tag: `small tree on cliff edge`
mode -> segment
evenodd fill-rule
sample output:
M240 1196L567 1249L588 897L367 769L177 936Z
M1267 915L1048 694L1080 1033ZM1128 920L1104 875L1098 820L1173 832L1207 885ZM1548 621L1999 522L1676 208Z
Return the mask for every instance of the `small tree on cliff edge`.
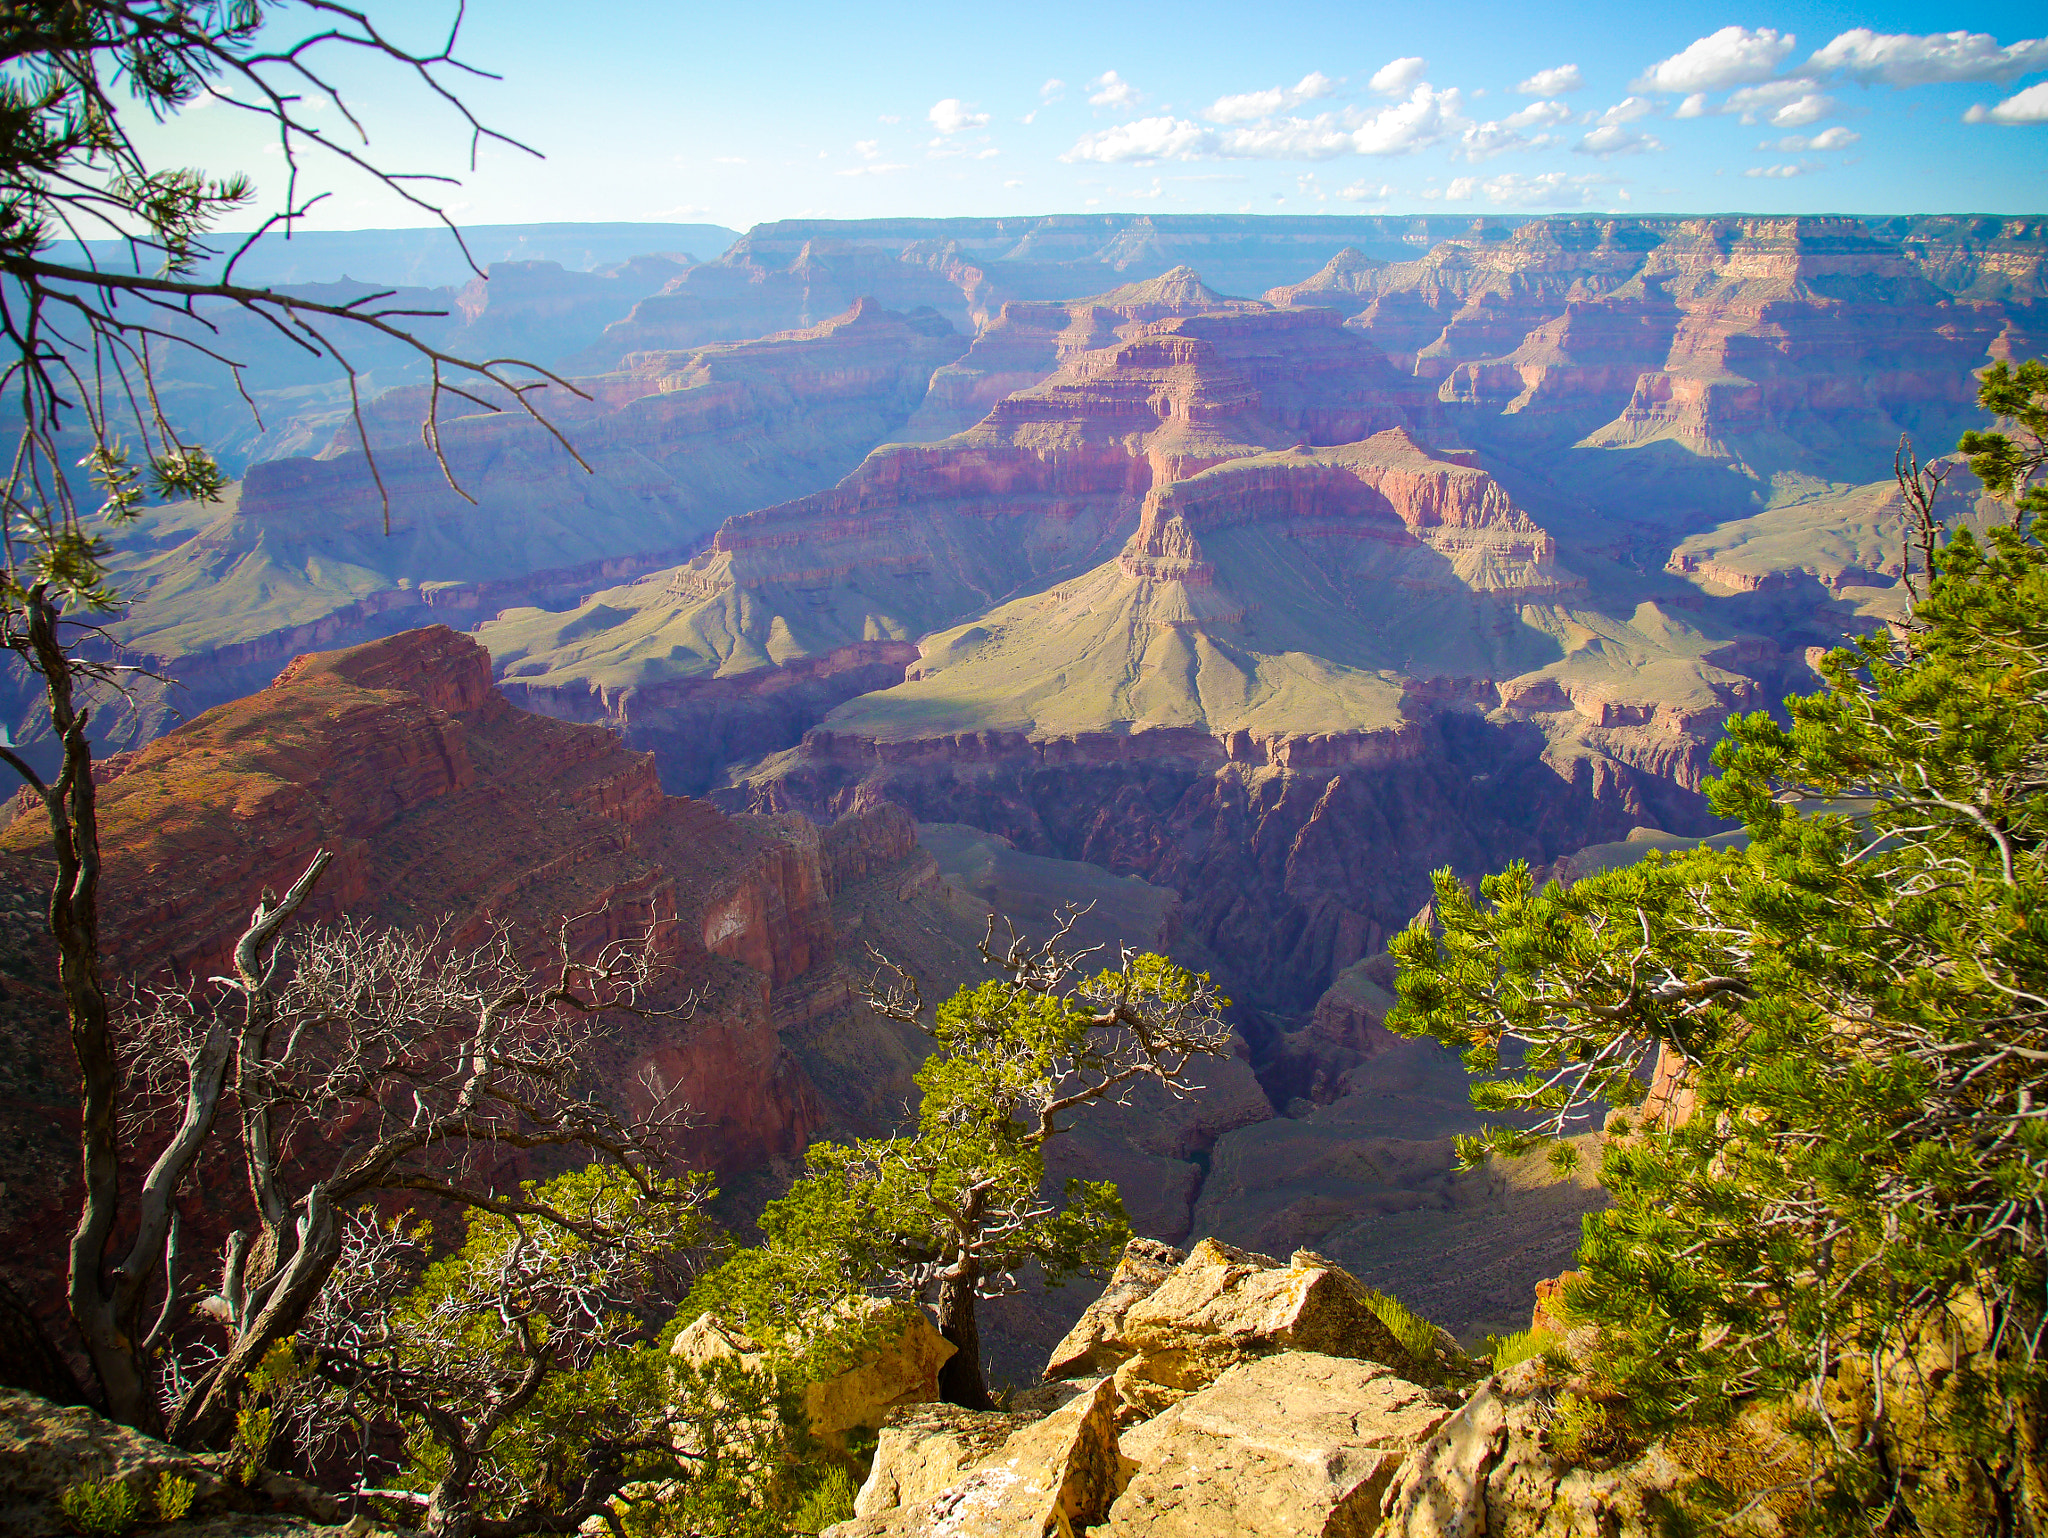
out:
M455 32L433 53L393 43L363 12L323 0L28 0L0 14L0 397L17 439L0 492L0 644L41 680L60 764L49 780L9 745L0 754L44 804L56 868L48 910L69 1029L81 1076L83 1210L69 1256L71 1310L82 1334L107 1336L107 1318L135 1284L108 1252L123 1215L119 1054L101 974L98 829L88 727L95 700L119 690L132 670L115 665L100 626L122 607L110 577L108 531L133 520L147 499L217 499L225 479L206 449L179 434L156 391L159 360L176 348L210 357L241 382L241 362L217 350L207 303L259 318L307 353L333 361L355 391L357 375L340 343L373 332L412 348L431 370L424 436L438 456L437 413L448 391L485 410L506 399L546 426L534 392L568 383L519 360L469 360L440 352L411 335L406 322L433 313L391 307L388 292L335 303L236 282L235 265L261 235L302 218L325 194L306 195L300 179L321 156L334 157L454 230L429 190L449 178L387 171L367 157L367 137L328 72L360 59L397 67L454 111L475 145L486 139L524 149L474 119L448 80L480 74L454 57ZM214 221L255 201L248 178L152 164L132 128L142 115L159 121L203 99L249 115L290 171L283 204L233 249L216 278L199 275ZM151 1419L137 1383L100 1384L102 1405L122 1420ZM130 261L103 267L79 241L124 240ZM290 12L306 16L306 36L266 45L270 24ZM356 430L374 476L378 469L358 408ZM20 1331L27 1316L10 1305L8 1329Z
M1477 1087L1474 1100L1558 1134L1641 1098L1640 1072L1658 1051L1696 1101L1679 1126L1662 1116L1608 1141L1601 1173L1614 1205L1588 1218L1568 1308L1601 1329L1591 1364L1602 1415L1638 1439L1723 1422L1747 1405L1771 1406L1808 1445L1777 1489L1702 1491L1724 1519L1744 1501L1807 1499L1809 1532L2048 1534L2048 565L2033 521L2048 505L2030 479L2048 459L2048 365L1988 370L1980 397L2007 431L1966 436L1962 451L2011 516L1982 540L1933 519L1935 476L1900 456L1917 598L1909 620L1826 658L1822 693L1788 701L1789 728L1760 713L1732 720L1709 792L1716 811L1745 824L1746 849L1692 851L1537 891L1524 864L1482 882L1483 905L1445 872L1436 879L1440 936L1417 926L1396 939L1401 999L1388 1024L1466 1048L1471 1067L1496 1069L1504 1040L1520 1043L1527 1074ZM1470 1162L1529 1143L1532 1133L1495 1127L1460 1149Z
M1036 946L1014 935L999 949L992 925L980 953L1004 975L948 999L928 1026L916 979L891 965L889 984L869 989L868 1001L880 1014L927 1028L937 1047L915 1076L922 1094L916 1132L897 1138L811 1146L804 1175L758 1219L766 1243L741 1252L696 1286L683 1316L710 1309L773 1342L802 1334L835 1304L875 1289L935 1306L940 1332L957 1350L940 1373L946 1400L973 1409L990 1408L978 1334L977 1300L1016 1290L1018 1269L1035 1262L1050 1284L1111 1262L1130 1234L1119 1196L1111 1183L1069 1180L1063 1209L1042 1199L1046 1144L1070 1127L1069 1114L1089 1103L1118 1099L1147 1079L1179 1098L1198 1089L1187 1076L1196 1058L1226 1053L1231 1032L1219 1013L1228 1006L1209 981L1154 954L1123 951L1117 967L1082 977L1090 952L1070 949L1071 911L1051 938Z

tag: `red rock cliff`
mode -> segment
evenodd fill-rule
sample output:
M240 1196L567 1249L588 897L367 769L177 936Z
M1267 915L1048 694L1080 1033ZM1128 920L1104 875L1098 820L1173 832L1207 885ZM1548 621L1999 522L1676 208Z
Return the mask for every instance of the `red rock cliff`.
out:
M488 655L470 638L433 626L346 650L298 658L269 689L210 711L134 755L101 792L106 931L113 972L150 972L169 965L186 977L217 971L261 889L287 886L319 847L337 856L307 912L316 921L344 915L408 926L445 917L459 943L507 922L539 962L560 919L572 915L571 945L586 955L613 939L649 933L671 973L670 992L701 995L694 1021L626 1029L606 1070L623 1085L651 1067L698 1111L690 1154L727 1170L800 1151L818 1123L815 1092L779 1043L771 995L831 962L830 889L844 871L909 859L915 850L907 821L893 814L833 834L832 845L796 819L727 816L703 803L662 794L650 756L626 751L610 732L516 711L491 684ZM34 855L44 831L30 818L8 831L8 848Z

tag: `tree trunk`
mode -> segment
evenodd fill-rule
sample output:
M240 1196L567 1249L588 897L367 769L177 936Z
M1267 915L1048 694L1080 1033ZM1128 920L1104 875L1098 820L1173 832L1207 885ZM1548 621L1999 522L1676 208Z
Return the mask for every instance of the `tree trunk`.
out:
M938 1383L942 1400L974 1411L994 1410L983 1372L976 1309L976 1276L970 1275L943 1278L938 1300L939 1329L942 1337L956 1347L955 1353L940 1370Z
M475 1458L466 1447L450 1446L448 1450L449 1460L446 1470L434 1489L424 1516L424 1530L434 1538L471 1538L477 1526L470 1486L475 1474Z
M56 782L45 788L19 760L9 760L43 794L57 870L48 905L48 925L58 953L59 980L81 1083L80 1151L84 1201L69 1249L67 1302L111 1420L154 1431L155 1407L140 1360L137 1318L119 1318L104 1270L119 1207L118 1073L100 967L97 900L100 865L91 746L85 735L87 712L76 707L74 669L58 635L59 608L40 584L25 595L22 607L27 626L27 662L43 679L52 728L61 745L64 763Z

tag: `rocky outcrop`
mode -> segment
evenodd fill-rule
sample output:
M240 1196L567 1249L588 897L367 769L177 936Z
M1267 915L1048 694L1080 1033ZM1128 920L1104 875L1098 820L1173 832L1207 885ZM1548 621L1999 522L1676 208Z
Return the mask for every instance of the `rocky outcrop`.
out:
M1453 1413L1453 1396L1403 1379L1384 1365L1300 1349L1235 1366L1206 1387L1122 1435L1120 1450L1141 1469L1110 1509L1103 1531L1115 1538L1302 1534L1304 1538L1368 1538L1378 1530L1383 1497L1409 1451Z
M1054 1352L1046 1375L1069 1378L1078 1369L1114 1365L1114 1383L1126 1418L1146 1419L1213 1383L1241 1363L1285 1352L1311 1352L1394 1365L1411 1376L1438 1382L1463 1359L1449 1338L1431 1341L1420 1356L1414 1343L1403 1343L1383 1317L1384 1303L1319 1255L1299 1250L1286 1264L1206 1237L1161 1276L1162 1256L1150 1241L1135 1241L1107 1292ZM1135 1294L1156 1274L1159 1280L1140 1296Z
M609 732L520 713L492 686L487 655L473 640L437 627L295 661L268 690L209 712L136 754L100 792L105 922L111 964L120 972L216 973L259 891L286 887L318 847L336 857L306 913L312 922L347 916L408 927L445 918L452 941L464 944L505 923L538 961L564 918L579 956L622 938L650 937L675 995L700 995L691 1024L622 1036L610 1069L624 1086L651 1072L696 1109L689 1151L721 1168L747 1167L800 1150L819 1120L815 1091L779 1044L775 996L832 967L829 865L838 858L845 878L915 854L910 825L899 816L831 841L803 821L729 817L702 803L664 796L649 758L624 749ZM45 832L24 822L8 832L9 847L32 855Z
M379 1531L366 1519L342 1525L340 1501L305 1482L265 1470L244 1478L233 1454L196 1455L110 1421L82 1406L61 1406L17 1389L0 1388L0 1536L34 1538L79 1530L62 1508L65 1493L86 1485L119 1485L133 1505L134 1521L167 1538L371 1538ZM167 1481L190 1487L186 1509L178 1520L158 1520L158 1499Z
M869 1511L827 1530L834 1538L1056 1538L1069 1538L1099 1525L1128 1480L1131 1466L1118 1450L1114 1413L1117 1395L1108 1380L1097 1380L1060 1409L1012 1433L1000 1446L935 1495L913 1504L882 1506L881 1499L888 1486L872 1477L861 1495ZM925 1487L894 1472L903 1467L903 1454L897 1456L889 1477L895 1488L916 1491ZM949 1425L937 1434L950 1443L954 1435Z
M926 1538L965 1533L1041 1538L1092 1531L1128 1538L1294 1538L1302 1533L1364 1538L1376 1528L1384 1495L1401 1461L1450 1417L1461 1402L1455 1391L1413 1379L1444 1380L1435 1348L1419 1361L1372 1311L1372 1296L1348 1275L1304 1254L1285 1265L1204 1239L1187 1256L1140 1239L1129 1246L1108 1289L1053 1355L1047 1375L1060 1380L1057 1407L1016 1429L1020 1411L1046 1394L1013 1395L1009 1414L976 1414L939 1406L900 1409L886 1421L854 1521L829 1530L833 1538Z
M1012 1433L1039 1418L1029 1414L969 1411L946 1403L926 1403L891 1412L879 1432L871 1469L856 1498L855 1517L879 1516L897 1508L917 1507L943 1494L974 1466L1002 1446Z
M879 1431L892 1411L905 1405L926 1406L938 1398L938 1372L957 1349L942 1338L926 1313L917 1307L874 1300L852 1321L861 1342L852 1359L826 1377L809 1379L802 1383L799 1408L805 1428L831 1457L848 1460L850 1433ZM698 1371L728 1361L758 1371L763 1359L756 1344L707 1313L700 1316L676 1334L669 1352L682 1365Z

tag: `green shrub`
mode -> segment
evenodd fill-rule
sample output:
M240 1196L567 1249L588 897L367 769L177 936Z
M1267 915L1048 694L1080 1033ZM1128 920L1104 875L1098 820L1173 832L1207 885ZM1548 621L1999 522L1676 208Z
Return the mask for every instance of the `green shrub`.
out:
M1502 1372L1530 1358L1545 1354L1558 1342L1553 1332L1539 1328L1531 1328L1500 1336L1488 1336L1487 1345L1494 1373Z
M790 1516L790 1527L794 1533L815 1534L834 1524L848 1520L854 1515L856 1489L850 1474L842 1467L830 1464L803 1495Z
M67 1521L85 1538L120 1538L136 1525L140 1510L138 1494L118 1477L75 1484L60 1492L59 1505Z
M1364 1288L1365 1300L1369 1309L1387 1328L1410 1359L1414 1369L1428 1377L1468 1377L1472 1375L1472 1363L1456 1346L1446 1346L1436 1326L1391 1296L1370 1288Z
M157 1519L163 1522L174 1522L183 1518L191 1508L197 1493L196 1482L165 1471L160 1477L154 1496Z

